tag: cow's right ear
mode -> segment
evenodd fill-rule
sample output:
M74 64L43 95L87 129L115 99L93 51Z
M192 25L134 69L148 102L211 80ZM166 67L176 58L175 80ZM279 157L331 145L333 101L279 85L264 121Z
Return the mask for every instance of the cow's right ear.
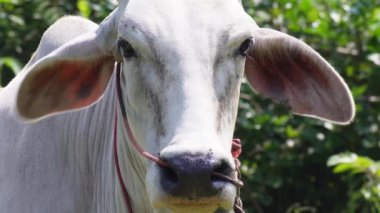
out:
M98 45L96 35L92 34L86 34L66 44L40 60L30 67L26 76L23 80L18 91L17 100L17 108L20 115L27 120L32 120L39 119L45 116L61 112L82 108L90 105L98 100L104 92L114 68L115 59L110 55L106 54Z

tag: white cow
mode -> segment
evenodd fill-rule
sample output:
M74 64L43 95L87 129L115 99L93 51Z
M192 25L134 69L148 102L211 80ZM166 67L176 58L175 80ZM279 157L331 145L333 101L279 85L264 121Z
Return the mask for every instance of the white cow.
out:
M139 0L121 1L119 6L100 26L78 17L66 17L59 20L46 31L35 54L23 70L0 94L0 212L14 213L29 212L127 212L127 204L121 189L121 183L116 173L113 148L115 129L121 175L127 189L134 212L231 212L236 194L236 185L211 175L215 171L234 178L235 165L230 150L237 110L240 85L244 74L255 91L278 102L287 104L294 113L322 119L341 124L348 124L354 117L353 99L345 83L332 67L313 50L301 41L277 31L261 28L244 12L240 2L236 0L163 0L159 1ZM160 166L143 158L131 144L131 137L126 133L115 91L115 61L121 64L121 85L122 95L132 134L140 145L167 163L169 167Z

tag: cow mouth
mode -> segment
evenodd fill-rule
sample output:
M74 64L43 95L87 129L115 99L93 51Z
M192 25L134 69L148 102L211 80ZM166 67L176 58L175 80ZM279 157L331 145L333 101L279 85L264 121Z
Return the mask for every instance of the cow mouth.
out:
M174 195L169 193L162 188L158 181L160 178L160 171L158 166L153 164L150 169L149 167L146 182L147 186L147 190L149 193L149 199L151 203L153 208L158 209L169 209L173 212L180 212L178 213L187 212L201 212L209 213L217 211L219 209L229 210L233 209L235 201L237 194L237 189L235 185L228 182L225 183L216 194L211 195L200 195L197 191L193 191L193 193L187 193L180 195ZM225 181L217 181L215 184L218 184Z
M175 205L170 207L171 212L176 213L193 213L195 212L200 213L211 213L216 211L219 207L218 205L208 205L204 204L200 205L192 205L188 204L190 205Z
M219 209L231 209L233 208L233 204L234 202L229 199L219 197L205 198L201 198L193 199L173 197L170 196L165 199L160 201L161 205L160 206L171 210L171 212L177 213L188 213L186 212L192 213L196 212L203 213L210 213L214 212Z
M220 208L220 203L214 202L210 203L202 202L183 202L179 203L175 202L175 203L169 205L169 209L174 213L195 213L193 212L202 213L210 213L214 212L218 209Z

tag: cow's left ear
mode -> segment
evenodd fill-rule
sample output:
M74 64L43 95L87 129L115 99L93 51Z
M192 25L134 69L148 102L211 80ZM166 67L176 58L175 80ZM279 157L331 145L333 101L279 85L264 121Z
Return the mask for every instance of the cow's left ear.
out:
M23 118L30 120L38 119L48 115L70 110L86 107L98 100L104 92L113 70L115 59L111 56L104 53L97 45L95 35L89 34L80 37L65 45L38 61L32 66L28 68L26 77L23 79L18 92L16 105L19 113Z
M280 32L269 29L259 29L255 35L255 43L248 53L246 61L246 76L253 89L259 93L274 100L274 101L288 105L294 113L306 116L319 118L340 124L348 124L353 120L354 114L354 104L352 96L346 84L338 74L318 53L301 41L295 38Z

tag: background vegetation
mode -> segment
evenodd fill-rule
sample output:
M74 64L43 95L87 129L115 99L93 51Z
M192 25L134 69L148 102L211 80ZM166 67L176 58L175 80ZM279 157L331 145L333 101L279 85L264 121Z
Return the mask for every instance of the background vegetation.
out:
M373 0L243 0L244 7L260 26L274 28L290 34L303 40L319 52L336 68L348 83L356 100L357 117L351 125L342 127L323 122L291 115L286 109L252 93L247 85L243 85L236 134L244 141L244 151L242 157L242 171L245 184L242 194L247 212L380 212L380 165L377 161L380 157L380 96L380 1ZM110 0L103 1L99 0L0 0L0 85L5 86L28 60L35 49L44 30L57 19L66 14L76 14L88 17L99 23L115 6L115 2Z

